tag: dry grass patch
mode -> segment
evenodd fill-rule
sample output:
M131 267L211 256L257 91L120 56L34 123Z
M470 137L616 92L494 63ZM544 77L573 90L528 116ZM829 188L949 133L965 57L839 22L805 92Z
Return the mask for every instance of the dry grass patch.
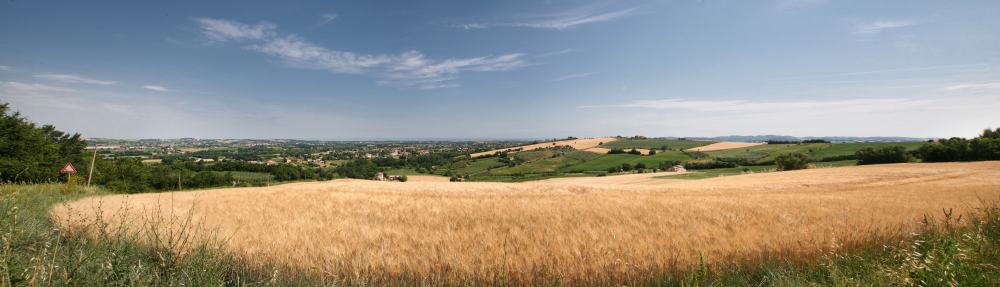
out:
M719 143L710 144L705 146L688 149L685 151L712 151L729 149L744 148L754 146L767 144L765 143L756 143L734 142L717 142Z
M578 150L583 150L589 148L598 146L602 142L606 143L617 139L612 137L606 137L608 138L584 139L580 139L550 142L536 144L519 147L514 148L522 148L526 151L541 147L552 147L554 142L556 145L566 145L571 146ZM470 155L473 157L492 154L498 151L504 151L508 149L500 149L491 151L477 153Z
M81 200L66 205L76 211L92 211L103 202L102 211L111 212L127 202L136 217L156 205L180 215L191 209L203 226L220 226L222 234L232 234L229 244L249 257L340 277L376 276L406 273L416 277L490 278L501 272L516 278L529 278L540 272L554 274L565 283L598 282L612 274L619 278L649 274L673 265L694 263L700 249L711 263L767 249L805 258L838 248L841 243L867 231L905 232L925 214L940 214L942 208L955 208L956 214L979 197L994 198L1000 194L1000 162L969 163L905 164L863 166L743 175L692 181L664 181L656 185L631 185L620 182L597 182L587 179L521 183L456 183L420 182L392 183L355 180L289 184L271 187L210 190L176 193L108 196ZM65 226L82 220L79 216L67 221L65 206L52 211ZM647 181L652 179L621 177L617 180ZM82 218L92 218L95 212L83 213Z
M407 177L408 181L405 183L424 182L449 182L451 178L447 177L440 176L416 175L408 175Z

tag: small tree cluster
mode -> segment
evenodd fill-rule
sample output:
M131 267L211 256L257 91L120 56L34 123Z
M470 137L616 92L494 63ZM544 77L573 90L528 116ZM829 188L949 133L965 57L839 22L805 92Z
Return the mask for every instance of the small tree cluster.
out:
M912 161L913 157L906 153L906 148L903 146L887 146L877 149L870 147L863 148L855 152L854 156L858 161L858 165L878 164L899 163L904 163Z
M1000 127L995 130L987 129L978 137L968 140L964 138L954 137L950 139L942 139L935 143L931 143L925 144L918 148L919 154L924 162L976 161L995 160L1000 160Z
M810 156L799 153L791 153L789 154L781 154L775 157L775 164L777 165L777 169L782 171L799 170L808 168L810 163L815 160Z

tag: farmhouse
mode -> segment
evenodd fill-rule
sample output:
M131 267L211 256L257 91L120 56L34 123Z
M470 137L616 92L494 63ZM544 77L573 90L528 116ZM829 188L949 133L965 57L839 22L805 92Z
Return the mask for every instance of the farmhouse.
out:
M673 167L667 170L667 171L672 172L686 172L686 170L684 167L680 165L677 165Z

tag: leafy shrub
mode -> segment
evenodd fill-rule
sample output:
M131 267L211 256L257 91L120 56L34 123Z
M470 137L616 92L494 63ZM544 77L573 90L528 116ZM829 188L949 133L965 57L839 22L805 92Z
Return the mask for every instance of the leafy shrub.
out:
M784 171L805 169L808 168L810 163L815 160L810 156L799 153L791 153L789 154L781 154L775 157L775 164L777 165L777 169Z
M408 181L408 177L406 175L402 175L398 177L398 180L401 182L406 182Z
M906 148L903 146L887 146L877 149L870 147L865 147L855 152L854 154L858 161L858 165L878 164L897 163L903 163L912 161L913 157L906 153Z
M680 165L684 162L677 160L673 160L675 161L665 161L660 163L658 167L658 168L662 170L666 170L678 165Z
M683 153L693 159L707 158L709 155L703 152L699 151L684 151Z
M689 170L698 169L705 169L726 168L734 168L739 166L735 163L730 162L712 161L707 162L688 162L684 163L684 168Z
M853 155L840 155L836 156L826 157L823 158L818 160L818 162L828 162L837 161L852 160L856 160L857 158L856 156L852 154Z

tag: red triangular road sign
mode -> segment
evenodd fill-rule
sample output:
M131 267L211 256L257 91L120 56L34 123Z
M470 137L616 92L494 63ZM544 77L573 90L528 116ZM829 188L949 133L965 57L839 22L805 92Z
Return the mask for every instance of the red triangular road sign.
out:
M75 173L77 172L71 163L67 163L67 165L60 171L63 173Z

